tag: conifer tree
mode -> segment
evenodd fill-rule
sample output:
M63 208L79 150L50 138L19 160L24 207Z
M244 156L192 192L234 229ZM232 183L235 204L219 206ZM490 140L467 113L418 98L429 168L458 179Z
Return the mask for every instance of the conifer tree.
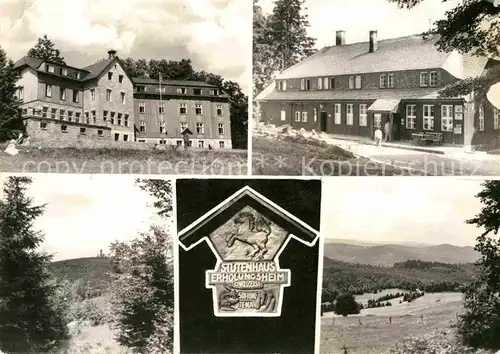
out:
M49 39L47 35L42 36L44 37L39 37L35 46L28 51L27 56L34 58L40 59L46 61L50 61L56 64L66 65L64 59L61 55L60 51L56 48L54 43Z
M47 268L52 256L37 250L44 238L42 234L34 229L34 221L44 213L44 206L33 205L33 199L27 196L27 189L32 180L26 177L9 177L3 188L3 197L0 203L0 349L9 353L31 353L48 352L59 346L62 340L67 339L67 327L63 314L59 312L54 300L56 288L50 281L51 276Z
M13 138L12 134L12 130L19 130L23 131L24 127L19 106L21 102L16 96L17 94L17 82L19 78L19 74L14 68L14 63L8 58L4 50L0 46L0 141L4 141Z

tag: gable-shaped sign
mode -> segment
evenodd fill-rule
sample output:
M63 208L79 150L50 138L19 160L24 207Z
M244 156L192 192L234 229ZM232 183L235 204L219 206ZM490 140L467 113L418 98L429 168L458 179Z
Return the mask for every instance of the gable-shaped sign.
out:
M312 247L318 239L317 231L249 187L244 187L179 233L180 244L187 251L203 242L207 242L217 260L215 268L205 270L205 287L212 290L214 315L218 317L281 317L284 288L290 286L293 281L293 275L289 269L280 269L279 256L292 238Z

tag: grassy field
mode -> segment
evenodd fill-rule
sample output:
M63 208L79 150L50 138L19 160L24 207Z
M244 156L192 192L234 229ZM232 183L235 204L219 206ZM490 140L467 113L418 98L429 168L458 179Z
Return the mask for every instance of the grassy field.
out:
M95 173L118 174L182 174L225 175L246 175L248 170L247 161L247 152L243 150L190 150L186 153L181 149L164 149L160 150L105 148L73 148L69 147L59 148L32 148L20 147L19 155L11 156L4 152L0 152L0 172L17 172L30 173L34 172L55 173Z
M386 354L406 337L416 336L420 337L431 334L437 330L449 329L456 319L457 313L461 310L462 298L460 293L435 293L425 295L410 303L399 303L399 299L390 300L394 306L362 310L360 315L352 315L345 318L337 316L332 313L326 313L321 322L321 353L332 354L343 353L342 347L346 345L349 354ZM367 294L356 297L358 301L363 302L385 295L383 292L376 294ZM386 292L398 292L397 288Z
M293 137L287 136L258 134L252 137L252 173L258 175L299 175L342 176L378 176L405 175L404 171L384 164L376 163L365 158L357 158L351 153L336 146L330 145L319 140L309 139L297 136Z

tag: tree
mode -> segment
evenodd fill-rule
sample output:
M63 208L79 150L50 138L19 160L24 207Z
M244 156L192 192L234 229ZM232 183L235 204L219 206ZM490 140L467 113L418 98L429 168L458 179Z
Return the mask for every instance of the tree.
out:
M117 341L121 344L133 349L139 353L150 354L171 353L173 340L173 317L174 299L173 268L171 236L158 226L152 226L150 233L143 233L138 237L130 242L116 242L110 245L110 258L114 271L113 292L111 301L115 315L114 324L118 331Z
M146 61L145 59L140 59L136 60L129 58L122 60L128 74L133 77L142 76L147 76L153 79L159 79L160 72L163 80L192 80L203 81L218 87L229 95L229 99L231 120L232 147L242 149L247 149L248 115L248 98L242 91L238 83L224 80L221 76L203 71L197 72L193 69L191 60L187 59L183 59L179 61L155 60Z
M43 214L44 206L33 205L33 200L26 195L27 189L32 180L26 177L9 177L3 188L3 198L0 202L0 350L16 353L39 352L48 352L59 346L62 340L68 339L67 325L62 312L58 311L58 307L54 300L57 290L56 286L50 283L51 276L47 268L53 256L37 251L44 238L42 234L34 229L34 221Z
M263 11L257 0L254 0L253 5L253 49L252 53L253 57L253 89L254 97L258 95L262 90L270 84L275 75L278 70L278 62L273 54L272 46L270 38L270 32L268 26L269 22L268 17Z
M346 317L351 314L360 314L360 305L356 302L353 294L349 293L345 293L338 296L334 306L334 313Z
M465 222L472 224L484 230L476 239L475 250L479 252L481 256L477 263L479 270L477 275L470 284L463 288L465 312L459 316L457 327L458 331L465 343L471 346L492 349L500 349L500 339L498 335L500 331L500 240L496 239L500 226L500 181L488 181L483 184L483 190L477 194L483 206L480 212L474 217Z
M310 26L307 15L303 13L303 5L306 0L275 0L273 12L268 19L269 41L271 48L273 57L279 59L277 70L281 71L301 61L315 52L314 46L317 40L307 35L307 28Z
M141 190L148 192L151 196L155 198L153 205L158 211L158 215L165 217L170 216L172 209L172 192L171 181L167 180L157 179L136 179L136 185L138 185Z
M42 36L44 37L39 37L34 47L33 47L28 51L27 56L55 63L55 64L66 65L64 59L61 55L59 49L55 48L55 44L49 39L47 35Z
M445 13L445 18L435 22L433 28L423 33L424 37L435 35L439 36L436 45L440 51L449 52L456 50L461 53L485 56L491 58L500 56L498 43L500 42L500 7L494 6L492 0L466 0L461 2L454 8ZM460 80L444 88L439 93L440 97L454 97L471 94L472 93L475 106L474 122L476 127L479 116L479 106L485 102L487 93L492 85L500 81L500 66L489 68L486 74L480 77ZM387 0L397 4L401 8L411 9L425 0Z
M17 82L19 79L19 73L15 70L13 61L8 58L4 50L0 46L0 141L4 141L13 138L12 131L17 130L24 131L24 126L21 114L20 106L21 102L17 97Z

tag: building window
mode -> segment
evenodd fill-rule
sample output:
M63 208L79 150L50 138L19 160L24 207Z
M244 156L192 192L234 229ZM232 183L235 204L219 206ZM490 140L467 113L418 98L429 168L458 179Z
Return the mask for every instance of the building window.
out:
M48 114L48 107L43 107L42 110L42 116L43 118L47 118Z
M103 130L97 130L97 134L99 137L103 136Z
M202 90L198 88L194 88L193 90L193 94L196 95L200 95L202 94Z
M178 147L182 146L182 140L176 140L176 146Z
M301 79L301 90L310 90L310 80L308 79Z
M119 75L119 83L122 83L123 81L124 75Z
M21 86L22 87L18 87L17 92L17 99L19 100L23 100L24 96L24 88Z
M406 128L409 129L416 129L416 105L412 104L413 105L407 105L406 108Z
M330 83L329 87L330 89L334 89L335 87L335 80L334 78L330 78Z
M450 132L453 131L453 106L451 105L442 105L441 108L441 130L446 132Z
M64 109L60 109L59 112L59 118L60 120L64 120L64 115L65 111Z
M66 88L62 87L60 87L60 100L64 100L62 101L66 100Z
M434 130L434 105L424 105L423 108L423 129L426 130Z
M347 104L347 109L346 113L347 117L347 121L346 124L349 125L353 125L353 104Z
M120 134L119 133L115 133L114 136L114 141L119 141Z
M361 78L362 77L358 75L358 76L355 77L355 88L357 89L361 89L362 83Z
M56 119L57 110L56 108L52 108L51 111L51 117L52 119Z
M387 86L387 75L385 74L381 74L380 77L380 88L386 88Z
M67 133L67 126L65 125L61 125L61 132L63 133Z
M334 124L341 124L341 104L335 104L334 109Z
M75 75L75 77L76 79L80 79L80 72L76 72Z
M463 106L461 105L456 105L454 106L455 116L455 120L460 120L460 122L463 118Z
M108 72L108 80L112 80L113 74L112 72Z
M126 103L125 98L125 92L121 92L120 94L121 98L121 103L124 104Z
M316 79L318 80L318 90L322 90L323 88L323 79L321 78Z
M91 101L95 101L95 89L91 89L90 91Z
M300 111L296 111L295 114L295 122L300 122L301 118L301 113Z
M80 134L82 135L86 135L86 128L82 127L80 129Z
M354 89L355 85L355 78L354 76L350 76L349 79L349 89Z
M285 110L281 110L280 116L281 120L282 121L286 121L286 112Z
M216 107L217 114L218 116L222 116L223 114L223 109L221 104L217 104Z
M46 67L46 71L50 73L54 73L55 71L55 70L54 66L47 64Z
M47 123L45 122L40 122L40 129L43 130L47 130Z
M495 107L493 107L493 128L496 129L494 130L499 129L499 117L500 111Z
M425 87L429 85L429 77L427 72L421 72L420 75L420 85L421 87Z
M379 128L381 128L382 120L381 114L379 113L375 113L374 116L374 120L373 118L374 123L374 127Z
M159 129L160 133L164 133L166 132L165 127L165 122L160 122L159 125Z
M221 149L225 148L225 142L223 141L219 141L219 148L223 148Z
M128 141L128 134L124 134L123 137L123 141L126 141L124 142Z
M137 86L136 91L139 93L144 92L146 91L145 86Z
M129 126L129 116L128 114L124 114L124 126L127 127Z
M387 75L387 87L390 88L394 88L395 82L394 78L394 74L392 73Z
M73 113L72 111L68 111L67 113L68 117L68 122L72 122L73 120Z
M197 134L204 134L204 128L203 123L199 122L196 123L196 128Z
M122 122L122 113L118 113L117 116L117 125L118 125L120 126Z
M80 112L75 112L75 121L79 123L80 122L80 118L81 114Z
M187 113L187 104L183 103L179 104L179 113L182 115L186 115Z
M77 90L73 90L73 102L78 103L79 101L79 91Z
M224 135L224 124L222 123L218 123L218 134L220 135Z
M318 109L314 108L313 113L313 118L314 122L317 122L317 110Z
M182 122L180 123L181 127L181 132L182 132L186 129L188 128L187 122Z
M52 97L52 86L53 85L47 84L46 83L45 92L46 97Z
M329 89L328 85L329 81L328 78L323 78L323 89L327 90Z
M359 126L367 126L367 104L360 104L359 107Z
M438 84L438 72L436 71L431 71L430 73L429 86L437 86Z
M109 102L111 102L111 95L112 91L111 89L107 89L106 92L106 100Z
M176 92L179 94L186 94L186 90L187 92L186 88L177 88Z
M94 110L91 111L92 116L92 120L95 125L96 122L96 111ZM88 124L88 121L87 122Z
M111 112L110 115L110 122L113 126L115 123L115 112Z
M145 133L146 131L146 122L144 121L140 121L140 125L139 130L141 133Z
M198 115L202 115L203 113L202 104L195 104L195 114Z
M66 76L68 75L68 71L67 68L63 68L62 70L61 68L61 75Z
M145 112L145 104L144 102L140 102L139 105L139 112L140 114L144 114Z
M106 122L107 120L108 112L107 110L103 110L103 121ZM88 112L85 113L85 114L88 119Z
M158 113L160 114L164 114L165 112L165 104L163 103L159 103L158 106Z
M480 131L484 131L485 127L484 116L484 106L480 106L479 108L478 125L478 130Z
M199 141L198 142L198 148L203 148L204 146L204 142L205 141L201 140Z
M286 91L287 85L286 86L286 81L284 80L280 81L279 82L279 90L282 91Z
M307 122L307 120L308 112L302 112L302 122Z
M220 95L219 94L219 90L215 89L213 91L213 95L216 96ZM286 81L284 81L284 89L286 92Z

